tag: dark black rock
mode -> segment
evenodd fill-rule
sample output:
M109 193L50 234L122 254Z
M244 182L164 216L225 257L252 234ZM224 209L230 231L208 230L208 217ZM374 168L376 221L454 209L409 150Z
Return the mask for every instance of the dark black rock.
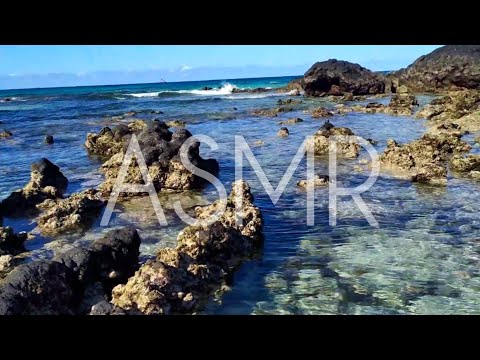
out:
M79 302L79 284L74 272L59 262L45 260L41 260L18 266L4 278L0 287L0 315L45 315L74 314L73 310Z
M54 142L53 136L49 135L47 135L44 140L45 143L48 144L53 144Z
M0 227L0 256L5 255L16 255L20 253L25 251L24 243L27 238L27 233L23 232L16 235L11 227ZM0 226L1 224L1 216L0 214Z
M320 129L323 130L329 131L330 130L335 127L334 126L334 125L329 122L331 121L327 120L326 120L323 125L322 125Z
M62 194L64 193L68 185L68 179L63 175L58 166L57 166L44 157L41 160L31 165L32 180L36 180L37 183L40 188L43 188L47 186L53 186Z

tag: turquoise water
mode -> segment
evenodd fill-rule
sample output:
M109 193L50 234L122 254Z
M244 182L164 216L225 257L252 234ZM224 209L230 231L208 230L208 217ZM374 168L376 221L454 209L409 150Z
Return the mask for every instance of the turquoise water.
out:
M315 193L315 227L306 225L306 193L295 185L307 173L303 160L277 204L273 205L252 169L246 165L243 174L252 187L256 205L261 208L264 220L265 244L259 257L244 264L235 275L231 289L217 302L212 302L204 312L210 314L388 314L433 313L457 314L480 313L480 223L478 197L480 186L478 182L449 176L448 186L443 187L415 184L382 174L372 188L362 196L380 225L379 229L371 228L351 198L340 198L337 227L328 225L328 189L318 188ZM104 115L115 115L136 110L138 118L180 119L187 122L187 127L192 133L209 135L220 145L216 152L202 145L202 155L215 157L220 163L220 179L228 190L234 178L234 135L243 135L275 188L305 136L313 134L324 122L320 119L313 119L303 110L320 105L331 107L335 106L320 99L307 99L292 112L280 114L278 118L252 117L252 109L275 107L277 100L288 96L274 92L258 94L230 94L231 85L243 88L284 86L292 78L268 78L206 82L25 90L0 93L0 97L15 97L14 101L0 103L0 129L7 129L15 133L12 139L0 141L0 199L28 181L30 163L44 156L59 165L70 181L68 191L72 192L97 185L104 179L99 171L100 160L88 156L82 146L87 132L97 132L110 121ZM160 196L170 225L165 228L159 227L148 201L132 200L118 206L110 227L133 223L142 235L142 260L152 256L158 246L174 246L176 235L184 226L170 209L171 197ZM407 143L425 132L424 121L408 117L396 117L379 114L348 114L329 118L334 125L350 127L356 135L377 140L376 150L382 151L389 137ZM108 229L96 226L86 233L50 238L38 237L27 245L30 250L25 259L48 257L75 244L92 240ZM345 186L359 185L366 179L369 171L357 172L358 160L340 160L338 180ZM212 201L219 195L210 186L200 192L190 192L180 197L186 208ZM305 122L289 126L289 138L277 138L278 122L291 117L301 117ZM5 219L18 230L35 230L35 223L28 219ZM328 159L318 157L315 162L316 171L328 174ZM54 136L55 144L51 147L42 143L46 133ZM197 92L206 85L217 89L209 92ZM259 140L264 141L263 147L252 145ZM151 114L150 110L160 110L164 114ZM359 158L369 158L363 150ZM429 97L419 99L428 103Z

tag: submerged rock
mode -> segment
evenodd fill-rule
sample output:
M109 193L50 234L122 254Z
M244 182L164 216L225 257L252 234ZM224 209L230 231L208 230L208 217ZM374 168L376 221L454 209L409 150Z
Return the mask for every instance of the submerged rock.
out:
M150 176L156 190L188 190L201 187L206 181L189 170L184 166L180 158L179 150L185 141L193 135L188 130L179 128L172 134L162 126L161 128L146 129L139 133L137 138ZM101 191L107 195L111 192L115 183L124 158L124 152L119 152L102 165L102 170L105 174L106 180L100 187ZM203 159L200 155L200 143L194 141L188 150L188 158L193 165L203 170L213 174L217 173L219 169L218 162L214 159ZM124 181L131 184L143 184L143 178L137 163L136 158L134 158L128 170L127 175ZM132 194L122 193L121 196L127 196ZM164 130L171 135L166 136Z
M101 199L98 191L94 189L88 189L79 193L75 193L65 199L59 199L55 201L50 199L38 206L48 210L38 218L38 225L42 233L46 234L53 235L77 228L81 226L83 227L87 226L93 221L105 204L105 201Z
M273 117L277 117L279 113L285 112L289 112L295 110L291 107L276 107L278 108L270 109L262 109L254 110L252 113L253 115L258 116Z
M282 137L287 137L289 136L289 132L288 128L284 127L283 127L278 131L277 136Z
M57 256L52 260L41 260L18 266L0 281L0 315L44 315L75 314L89 312L90 308L85 310L84 305L91 301L87 298L95 292L95 299L98 299L98 291L108 295L113 287L131 276L138 267L138 259L140 240L136 230L129 228L108 232L103 238L96 241L88 248L76 248ZM91 290L100 287L96 292Z
M324 175L316 174L315 175L313 179L305 180L301 180L297 182L297 186L299 186L303 188L307 188L311 184L315 187L322 186L326 186L328 185L330 180L328 175Z
M287 120L278 122L279 125L287 125L296 124L304 121L300 118L292 118Z
M348 128L338 127L333 126L330 122L327 122L314 134L312 139L307 140L306 145L306 149L313 152L318 155L325 154L329 154L330 152L334 152L346 158L354 158L358 156L360 148L357 139L350 137L355 134Z
M126 284L115 287L112 293L112 304L127 311L139 311L145 314L159 314L192 313L201 307L213 293L219 290L236 267L246 258L252 256L262 243L261 229L262 225L260 210L251 203L253 199L248 185L241 180L232 184L232 191L227 201L227 208L219 220L210 225L203 225L202 220L208 219L221 205L220 200L208 206L196 209L199 221L194 225L188 226L178 236L178 246L174 249L169 248L160 250L156 260L151 260L144 264ZM242 197L243 209L238 215L243 221L243 225L237 225L235 214L235 198L238 194Z
M340 61L332 59L327 61L315 63L305 74L302 83L303 88L306 94L310 96L322 96L327 94L336 95L341 95L345 93L351 93L354 95L365 95L383 93L385 88L384 80L382 76L376 74L362 66L345 61Z
M13 133L12 133L8 131L1 131L0 134L0 139L4 139L9 138L13 136Z
M31 164L31 181L22 189L16 190L0 203L0 214L7 216L18 216L37 212L36 205L37 205L48 199L56 199L61 198L66 189L68 184L68 180L61 172L59 168L47 159L43 158L38 162Z
M388 140L386 149L380 157L380 165L384 168L391 170L400 176L405 177L409 177L412 181L419 182L446 183L447 170L446 163L449 155L453 153L461 153L469 150L471 147L457 136L450 134L440 134L435 136L430 134L426 134L421 138L404 145L400 145L393 140Z
M48 144L53 144L54 142L53 136L49 135L47 135L44 140L45 143Z
M280 98L277 102L277 105L295 105L303 103L301 100L299 100L289 99L291 98L283 100L281 99Z
M366 96L355 95L352 93L348 92L341 95L332 95L328 96L328 100L337 103L341 104L348 101L362 101L366 100Z

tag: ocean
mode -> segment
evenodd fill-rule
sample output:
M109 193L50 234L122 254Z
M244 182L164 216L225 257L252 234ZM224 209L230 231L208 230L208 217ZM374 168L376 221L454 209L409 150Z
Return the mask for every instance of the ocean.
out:
M306 193L295 184L306 176L306 164L303 160L275 206L246 160L244 174L263 216L265 241L262 253L254 259L243 264L235 274L231 289L203 311L207 314L341 314L480 313L479 245L480 231L478 195L480 184L449 175L448 185L444 187L413 183L382 174L371 189L361 195L381 226L377 229L370 226L351 197L339 198L337 226L329 226L328 188L318 188L315 194L315 226L306 226ZM99 169L103 159L88 155L83 146L87 133L97 132L111 123L112 117L135 110L137 119L182 120L193 134L208 135L219 144L218 150L212 151L205 145L201 145L201 156L217 158L220 165L219 178L228 190L234 178L234 136L243 135L275 189L306 136L315 133L323 123L323 119L314 119L305 111L315 106L335 107L325 99L302 99L303 103L275 118L252 116L253 109L276 107L277 100L290 98L288 94L274 91L296 77L277 77L252 79L230 79L211 81L38 89L0 91L0 100L10 97L11 101L0 101L0 129L14 133L11 139L0 139L0 200L29 181L31 164L44 156L58 165L69 181L68 194L99 185L104 179ZM77 244L92 241L113 227L134 224L142 237L141 256L142 261L154 256L157 247L174 246L177 234L185 226L176 216L171 206L172 198L180 198L186 209L216 200L218 195L212 185L200 191L192 191L179 195L160 195L169 226L160 227L149 201L134 199L118 204L109 228L100 227L97 221L89 231L50 238L39 235L33 219L5 219L4 225L10 225L17 231L33 231L37 236L26 244L28 250L23 261L50 257ZM425 132L424 121L412 117L349 113L328 118L334 125L349 127L357 135L378 141L377 150L382 152L389 137L401 142L413 141ZM339 160L338 177L344 187L359 185L369 177L367 173L354 171L359 160ZM304 122L288 126L290 133L288 138L278 138L279 121L299 116ZM320 157L315 159L315 171L328 175L328 159ZM258 88L272 88L266 93L232 93L233 88ZM52 135L56 141L52 146L43 143L45 135ZM419 97L421 104L426 104L431 98ZM467 140L478 150L471 135ZM363 150L360 158L369 158ZM255 146L259 140L264 146Z

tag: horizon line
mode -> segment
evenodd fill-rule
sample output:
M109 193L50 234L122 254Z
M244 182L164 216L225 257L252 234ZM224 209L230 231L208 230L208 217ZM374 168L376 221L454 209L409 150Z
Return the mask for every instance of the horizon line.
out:
M215 79L188 80L181 81L149 82L128 83L122 84L101 84L83 85L61 86L48 86L42 87L24 88L20 88L0 89L0 91L21 90L51 89L68 88L78 88L96 86L118 86L137 85L142 84L146 85L153 84L151 85L166 84L182 83L191 82L218 81L238 80L245 79L256 79L267 78L290 77L303 77L303 74L299 75L286 75L270 76L248 77L227 78Z

